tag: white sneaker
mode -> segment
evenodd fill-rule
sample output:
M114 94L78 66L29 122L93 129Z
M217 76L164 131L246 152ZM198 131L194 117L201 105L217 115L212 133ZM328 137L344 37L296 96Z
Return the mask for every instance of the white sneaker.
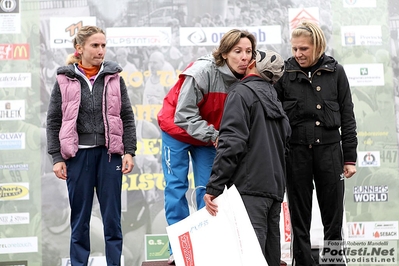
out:
M168 265L175 265L174 257L172 253L172 256L171 254L168 260Z

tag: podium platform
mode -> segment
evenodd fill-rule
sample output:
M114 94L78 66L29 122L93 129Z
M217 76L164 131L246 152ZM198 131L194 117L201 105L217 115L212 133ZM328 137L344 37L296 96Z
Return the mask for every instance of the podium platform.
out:
M148 262L144 262L143 261L142 266L169 266L167 262L168 261L146 261Z
M143 261L142 266L169 266L167 262L168 261L151 261L153 262L149 261L151 262L144 262ZM280 261L280 266L287 266L287 263L283 261Z

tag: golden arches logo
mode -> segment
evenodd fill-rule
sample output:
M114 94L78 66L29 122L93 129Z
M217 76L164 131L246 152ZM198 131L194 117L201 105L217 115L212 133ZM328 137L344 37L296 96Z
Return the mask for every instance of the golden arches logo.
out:
M25 60L29 59L29 44L14 44L13 59L16 60L20 59Z

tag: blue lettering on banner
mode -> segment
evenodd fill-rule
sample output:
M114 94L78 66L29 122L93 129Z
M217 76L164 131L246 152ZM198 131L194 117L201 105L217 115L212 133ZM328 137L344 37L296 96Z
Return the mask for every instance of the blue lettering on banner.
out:
M255 37L258 43L262 43L266 42L266 32L259 28L257 31L258 32L254 31L251 32ZM218 44L222 38L225 33L226 32L222 32L220 33L212 33L211 36L211 41L216 44Z
M213 33L211 37L212 42L217 43L219 43L219 39L220 41L221 39L225 33Z
M258 29L258 33L254 32L251 33L254 34L258 42L265 42L266 40L266 32L265 32L260 29Z

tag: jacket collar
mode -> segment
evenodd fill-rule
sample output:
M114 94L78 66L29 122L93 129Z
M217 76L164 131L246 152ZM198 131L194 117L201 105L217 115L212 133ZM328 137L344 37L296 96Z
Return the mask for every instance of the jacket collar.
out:
M331 70L329 71L333 71L335 69L336 65L338 62L332 57L324 54L323 57L322 63L320 65L319 69L321 68ZM287 71L296 71L301 70L301 69L299 65L296 61L294 57L290 57L287 61L286 59L285 66Z

